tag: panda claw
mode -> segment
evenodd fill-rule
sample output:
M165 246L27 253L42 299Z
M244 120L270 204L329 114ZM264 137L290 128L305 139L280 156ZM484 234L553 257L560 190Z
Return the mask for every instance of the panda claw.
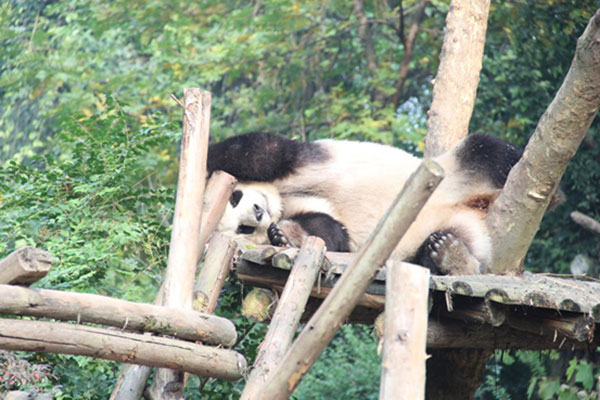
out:
M272 245L284 247L289 246L289 241L283 232L276 224L272 223L267 229L267 233L270 241Z

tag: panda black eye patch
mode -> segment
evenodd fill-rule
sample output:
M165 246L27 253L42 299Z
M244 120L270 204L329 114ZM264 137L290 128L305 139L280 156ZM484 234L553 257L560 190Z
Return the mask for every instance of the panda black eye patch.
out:
M241 234L252 234L255 232L256 228L251 226L245 225L241 225L237 227L236 233Z

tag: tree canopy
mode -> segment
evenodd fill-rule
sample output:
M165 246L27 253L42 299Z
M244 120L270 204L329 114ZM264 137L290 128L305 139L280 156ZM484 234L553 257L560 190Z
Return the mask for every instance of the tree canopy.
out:
M212 93L211 135L213 140L251 131L275 132L305 140L324 137L378 141L421 153L449 0L302 1L280 0L182 2L174 0L125 1L71 0L25 2L9 0L0 5L0 257L26 243L47 249L59 259L56 269L40 284L47 287L94 292L143 301L152 299L166 261L177 169L177 141L180 135L181 109L171 95L181 98L184 87L200 87ZM518 145L524 145L561 83L574 53L576 40L597 8L597 1L550 0L531 2L521 0L491 4L481 78L469 131L494 133ZM568 218L574 209L600 219L600 151L597 120L562 180L567 202L546 217L528 254L524 269L537 272L567 273L576 255L589 259L588 275L598 276L600 241ZM532 398L550 398L561 390L556 376L550 376L549 363L524 354L497 361L501 372L489 374L479 398L521 398L529 386ZM37 386L63 386L57 398L106 398L116 369L112 364L72 357L53 356L39 361L49 361L58 380L49 377ZM237 320L238 331L246 333L238 346L251 361L264 328L236 316L240 295L239 284L231 280L218 312ZM347 328L328 351L327 362L360 364L379 374L374 355L344 353L344 349L367 341L364 331ZM241 388L231 384L193 379L194 395L236 398ZM353 374L357 389L332 390L324 383L321 389L344 398L363 398L371 383L362 370ZM576 388L592 392L586 376L599 367L575 362L568 370ZM314 374L297 393L298 398L315 398L317 381L325 379L325 365L317 364ZM511 368L526 372L513 385L507 385ZM331 371L331 381L357 367Z

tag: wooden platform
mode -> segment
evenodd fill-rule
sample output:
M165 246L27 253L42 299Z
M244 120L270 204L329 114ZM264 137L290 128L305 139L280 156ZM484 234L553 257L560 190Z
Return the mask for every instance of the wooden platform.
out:
M600 323L600 282L590 280L559 277L542 274L524 273L517 277L488 275L466 276L432 276L430 282L430 309L428 346L432 348L443 348L566 349L596 347L600 342L596 329ZM256 246L241 242L240 253L235 262L235 269L238 278L247 285L269 288L277 292L281 292L298 251L292 248L278 248L271 246ZM328 252L323 263L319 284L314 287L304 317L310 316L329 292L344 271L351 265L355 254ZM383 310L385 302L385 267L378 272L349 319L349 323L372 323Z

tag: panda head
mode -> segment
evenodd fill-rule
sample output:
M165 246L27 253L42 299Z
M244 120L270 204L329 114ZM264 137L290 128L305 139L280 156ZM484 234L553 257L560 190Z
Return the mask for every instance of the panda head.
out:
M217 228L218 231L235 237L242 237L259 244L268 243L267 229L271 224L278 221L281 216L281 199L279 193L272 185L264 183L239 183L236 186L230 198L223 216Z

